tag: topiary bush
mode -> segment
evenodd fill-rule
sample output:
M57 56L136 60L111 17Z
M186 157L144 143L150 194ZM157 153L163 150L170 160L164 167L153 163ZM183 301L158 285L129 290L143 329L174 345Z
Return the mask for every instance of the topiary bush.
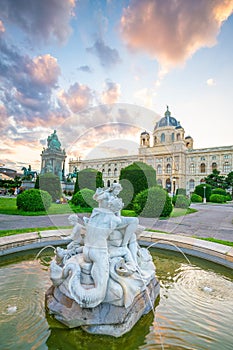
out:
M186 196L186 189L184 188L177 188L176 191L176 195L182 195Z
M232 199L231 195L228 193L227 193L226 197L226 201L231 201Z
M210 197L210 202L217 203L222 203L226 202L226 196L218 194L212 194Z
M23 211L30 212L28 211L34 212L47 210L51 205L52 201L52 199L51 195L47 192L42 190L34 189L30 189L24 191L17 196L16 203L18 209Z
M173 205L177 208L185 208L187 209L190 205L190 201L185 195L179 194L180 195L173 196L172 201Z
M74 205L79 206L83 208L93 208L98 206L98 204L93 198L94 193L95 195L95 191L86 188L84 189L83 189L74 194L71 201Z
M210 198L210 196L212 192L212 187L208 184L202 183L204 184L197 185L195 188L194 193L197 194L203 198L204 198L204 192L205 192L206 201L208 202ZM205 190L204 191L204 186L205 186Z
M42 190L46 191L51 195L52 199L54 202L59 199L62 195L60 180L58 176L51 173L45 173L47 174L40 175L39 178L39 188Z
M202 197L201 196L194 193L191 195L191 202L196 203L201 203L202 201Z
M212 193L210 194L217 194L221 195L226 196L227 194L226 190L221 188L214 188L213 190L212 188Z
M139 215L139 214L144 217L168 217L171 213L173 208L170 197L166 191L160 187L156 186L157 187L152 187L143 191L136 195L136 196L133 202L133 207L135 212Z

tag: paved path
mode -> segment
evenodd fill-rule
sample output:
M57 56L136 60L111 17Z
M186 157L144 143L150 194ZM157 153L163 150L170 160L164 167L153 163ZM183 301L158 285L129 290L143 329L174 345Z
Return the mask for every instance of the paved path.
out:
M233 218L233 203L224 205L202 204L192 204L191 206L199 211L182 217L175 218L171 218L167 220L163 220L140 218L140 224L146 227L171 233L185 235L189 236L210 237L226 240L233 241L233 226L232 222ZM62 226L69 225L68 218L69 214L44 216L29 216L31 217L22 216L4 215L0 214L0 230L26 228L57 226ZM79 214L80 217L86 214Z

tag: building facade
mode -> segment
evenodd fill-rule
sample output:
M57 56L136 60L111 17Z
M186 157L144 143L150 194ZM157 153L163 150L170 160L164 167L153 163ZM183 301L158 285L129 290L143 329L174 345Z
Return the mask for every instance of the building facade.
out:
M165 188L171 193L175 193L177 188L185 188L187 194L193 193L195 187L204 181L204 178L211 173L215 169L219 170L222 175L226 175L233 170L233 146L228 146L198 149L193 149L193 139L190 135L185 137L185 130L180 124L171 114L167 106L164 117L159 120L156 124L152 136L147 131L141 132L139 150L137 155L97 159L91 160L69 159L69 172L73 172L76 167L79 171L86 168L92 168L102 172L105 186L109 186L114 182L118 182L121 169L137 161L141 161L153 167L156 171L156 175L158 184Z

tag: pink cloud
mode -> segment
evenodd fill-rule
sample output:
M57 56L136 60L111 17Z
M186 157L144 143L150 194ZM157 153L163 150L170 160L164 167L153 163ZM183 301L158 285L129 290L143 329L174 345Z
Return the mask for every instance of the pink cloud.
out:
M53 86L57 83L58 78L61 72L56 58L53 57L49 54L45 54L47 55L39 56L35 57L30 63L28 67L30 73L33 80L38 83L46 85Z
M121 94L121 89L119 84L110 81L106 81L105 84L105 89L102 94L102 99L103 103L108 104L112 104L117 102L118 101Z
M5 28L3 23L0 19L0 33L4 33L5 32Z
M140 50L148 52L151 56L156 58L163 67L169 68L183 63L198 50L203 47L210 47L216 44L216 39L222 24L233 12L233 1L211 0L161 0L131 0L129 6L125 9L121 19L120 28L122 36L128 46L132 49Z
M64 105L68 106L73 113L75 113L87 107L91 104L93 97L91 89L86 85L78 84L80 83L76 83L69 87L68 92L62 91L59 92L58 97L59 100L62 105Z

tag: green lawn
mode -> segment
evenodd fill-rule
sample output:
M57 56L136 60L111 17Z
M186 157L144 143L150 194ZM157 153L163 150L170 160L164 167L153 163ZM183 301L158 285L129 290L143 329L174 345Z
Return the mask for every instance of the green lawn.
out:
M16 198L0 198L0 213L3 214L13 215L34 216L44 215L63 214L71 214L74 212L69 204L60 204L52 203L51 207L47 211L33 212L25 212L17 209L16 202Z

